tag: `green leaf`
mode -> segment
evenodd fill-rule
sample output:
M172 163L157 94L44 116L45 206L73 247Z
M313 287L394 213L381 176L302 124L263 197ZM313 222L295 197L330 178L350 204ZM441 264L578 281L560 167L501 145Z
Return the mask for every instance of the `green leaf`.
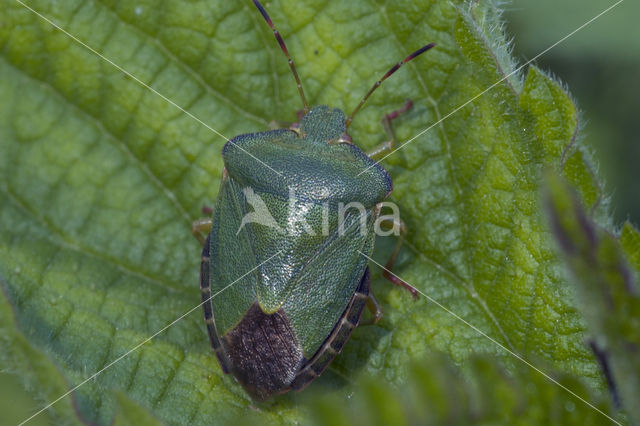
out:
M125 395L121 394L117 394L118 410L113 423L114 426L133 426L137 425L160 426L163 424L153 417L148 411L131 401Z
M8 368L12 372L19 375L21 380L29 391L37 395L39 404L44 405L67 392L69 386L54 364L32 344L28 340L17 328L14 317L14 313L7 301L4 293L0 290L0 346L2 350L0 357L4 369ZM68 398L55 405L49 413L51 418L66 423L77 423L72 400ZM2 400L14 402L16 395L14 391L10 397ZM17 419L21 421L25 419Z
M539 200L540 171L547 166L563 169L603 218L607 216L598 185L577 137L579 115L564 89L536 67L512 75L483 95L484 90L514 71L499 23L499 11L492 3L476 2L472 7L448 0L392 2L287 0L266 5L296 61L309 102L352 110L367 90L392 64L429 41L437 47L404 67L376 92L350 128L354 141L365 150L385 141L380 118L411 98L416 106L393 123L400 143L437 124L383 162L395 182L393 198L410 230L395 273L511 350L541 366L573 377L600 393L606 389L598 364L585 342L585 327L561 262L554 249ZM190 233L190 225L215 198L222 173L222 138L16 2L6 2L0 14L0 278L15 320L1 323L10 339L1 341L0 352L43 401L52 401L199 304L199 246ZM108 424L115 418L120 394L165 423L207 424L246 415L264 422L293 422L307 419L306 400L313 394L355 388L351 378L362 371L380 374L396 386L405 382L410 361L438 349L459 365L475 354L490 355L510 368L518 361L458 319L423 298L415 303L405 291L388 285L375 266L373 289L385 308L385 317L376 327L361 327L328 372L301 394L292 393L258 406L220 369L210 349L198 308L73 393L73 404L67 397L50 409L57 417ZM53 2L33 0L28 5L225 136L264 130L272 120L293 121L301 105L293 79L270 30L250 2L201 1L129 2L111 0ZM380 239L374 257L383 264L395 241ZM55 373L32 374L36 361Z
M389 387L381 376L362 377L361 391L348 399L334 395L323 396L312 403L314 423L318 425L379 425L500 424L530 425L535 424L576 424L587 425L612 424L606 417L595 413L594 409L583 404L559 386L523 364L511 372L505 371L496 360L488 356L471 356L463 370L455 367L447 356L435 352L424 359L413 361L410 367L410 377L401 388ZM598 401L580 381L568 375L554 374L556 380L563 386L569 388L582 398L593 402L595 408L607 414L611 412L611 404L604 400Z
M637 402L640 398L640 298L640 292L634 272L638 272L638 256L640 252L640 234L629 224L625 224L619 241L612 235L596 225L587 215L576 194L558 177L551 174L548 178L547 202L556 239L566 258L574 279L581 301L581 307L593 338L592 344L600 355L603 363L610 372L614 395L618 394L622 404L635 424L640 422L640 409ZM631 255L630 263L626 258L625 252ZM635 267L635 271L631 269L630 264Z

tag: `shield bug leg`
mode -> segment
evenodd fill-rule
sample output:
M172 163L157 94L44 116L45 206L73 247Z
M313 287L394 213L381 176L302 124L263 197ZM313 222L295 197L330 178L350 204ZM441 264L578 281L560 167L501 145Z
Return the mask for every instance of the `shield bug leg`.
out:
M211 230L213 222L211 218L203 218L192 222L192 234L200 243L204 245L205 241L205 237L208 235Z
M275 120L272 120L268 125L270 130L274 130L278 129L287 128L295 132L300 136L301 132L300 131L300 122L287 122Z
M204 245L205 241L205 237L209 235L213 223L211 218L204 218L192 222L192 234L200 243ZM202 205L202 213L210 217L213 213L213 208L205 205Z
M392 229L398 227L400 234L397 242L392 253L387 262L383 271L383 276L388 280L395 285L402 287L411 293L414 299L418 298L419 293L417 289L404 281L392 273L396 261L405 239L407 231L405 223L401 220L389 217L390 218L382 218L380 225L392 228Z
M293 124L294 123L283 121L277 120L273 120L268 123L268 126L269 130L274 130L278 129L287 128Z
M385 115L381 120L386 134L389 140L373 148L372 150L367 152L367 155L374 160L379 158L392 151L395 147L396 141L392 126L392 121L397 118L403 113L407 111L413 107L413 103L411 100L407 100L404 106L401 108Z
M370 312L372 316L364 321L360 321L359 325L375 325L380 321L383 316L383 310L381 305L375 297L371 291L366 300L366 307Z
M301 137L300 123L305 114L303 109L296 112L298 120L297 122L288 122L276 120L272 120L269 124L269 129L272 130L286 128L295 132Z

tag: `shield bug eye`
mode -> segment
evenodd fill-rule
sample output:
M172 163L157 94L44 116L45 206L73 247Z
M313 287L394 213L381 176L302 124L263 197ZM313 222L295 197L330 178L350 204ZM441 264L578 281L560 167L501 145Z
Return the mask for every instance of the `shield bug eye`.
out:
M203 242L200 281L205 321L211 344L223 371L232 375L254 398L263 399L295 389L299 391L319 376L342 349L360 320L366 305L371 311L374 324L382 317L382 311L370 291L370 276L366 258L372 254L377 230L381 226L390 226L402 234L386 267L391 270L401 246L405 228L399 217L381 216L383 201L392 191L391 177L372 158L393 148L392 120L411 107L411 103L383 117L382 123L390 139L368 154L358 148L346 131L354 117L377 88L404 64L433 47L430 43L394 65L367 93L348 117L341 110L321 105L309 108L297 71L283 39L260 2L254 0L255 5L271 29L287 60L297 85L303 108L299 122L282 129L236 136L223 148L224 170L215 208L210 210L213 217L193 223L193 233ZM273 175L262 173L254 158L287 171L285 176L274 180ZM384 275L391 281L417 295L417 290L385 271Z

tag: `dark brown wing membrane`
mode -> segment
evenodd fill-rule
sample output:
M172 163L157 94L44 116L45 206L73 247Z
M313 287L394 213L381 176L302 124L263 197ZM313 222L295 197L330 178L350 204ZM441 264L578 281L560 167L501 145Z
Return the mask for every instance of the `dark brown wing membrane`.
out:
M292 382L305 361L301 346L286 314L283 309L271 314L264 313L256 301L250 308L244 316L241 322L220 339L231 362L231 370L235 377L251 394L260 399L264 399L272 395L288 391Z

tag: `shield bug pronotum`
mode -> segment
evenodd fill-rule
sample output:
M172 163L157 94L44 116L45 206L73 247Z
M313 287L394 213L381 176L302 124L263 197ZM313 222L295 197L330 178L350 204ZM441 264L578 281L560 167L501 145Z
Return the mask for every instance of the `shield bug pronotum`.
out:
M225 167L212 218L195 222L192 231L203 243L201 270L201 287L205 320L212 346L225 373L232 373L251 395L260 399L303 387L319 376L340 351L359 322L365 305L371 309L374 323L381 317L381 310L370 291L368 259L374 248L374 225L379 225L381 203L391 193L392 183L389 174L370 157L393 150L392 119L412 105L409 101L404 107L385 116L382 121L390 140L367 155L353 144L347 130L354 116L380 84L404 64L431 48L433 44L424 46L393 66L366 94L348 118L338 109L320 106L309 109L298 74L284 42L262 5L254 0L255 5L273 31L294 75L304 107L301 120L287 128L236 136L226 144L222 152ZM386 273L387 278L417 295L416 289ZM386 267L392 267L402 241L401 236Z

